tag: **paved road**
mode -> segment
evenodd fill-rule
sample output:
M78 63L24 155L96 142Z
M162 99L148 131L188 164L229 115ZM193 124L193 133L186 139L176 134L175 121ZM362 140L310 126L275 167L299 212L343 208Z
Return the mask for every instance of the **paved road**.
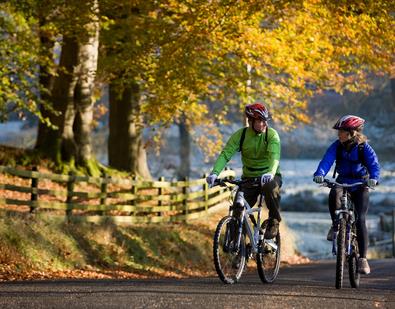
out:
M224 285L216 278L167 279L151 280L57 280L0 283L0 308L180 308L336 308L395 308L395 259L371 261L372 275L362 277L360 290L351 289L347 281L344 290L334 289L334 261L323 261L318 263L281 268L277 282L270 285L260 283L257 273L252 271L243 276L241 282L235 285Z

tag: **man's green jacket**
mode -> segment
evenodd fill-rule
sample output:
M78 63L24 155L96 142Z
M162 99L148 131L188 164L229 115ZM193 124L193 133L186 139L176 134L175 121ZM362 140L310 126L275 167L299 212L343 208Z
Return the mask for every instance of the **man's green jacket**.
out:
M268 127L266 132L257 134L252 128L248 127L246 132L241 151L241 158L243 166L243 177L257 177L269 172L274 175L280 175L280 169L279 165L281 148L279 135L275 129ZM234 133L229 139L226 145L217 159L211 172L219 175L228 162L237 151L239 150L242 133L244 128L241 128Z

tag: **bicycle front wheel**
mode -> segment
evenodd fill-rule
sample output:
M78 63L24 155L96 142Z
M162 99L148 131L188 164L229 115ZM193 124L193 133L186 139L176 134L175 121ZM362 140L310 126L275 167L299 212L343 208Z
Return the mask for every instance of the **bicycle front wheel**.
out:
M265 283L273 283L277 276L279 271L280 263L281 242L280 233L278 233L276 237L273 239L268 240L264 239L262 243L261 243L259 247L259 251L257 254L257 268L260 279Z
M239 248L236 248L237 244L236 244L238 225L238 221L233 217L227 216L222 218L218 224L215 232L213 246L213 255L216 272L222 281L227 284L234 284L239 280L243 272L246 260L246 253L245 240L242 234Z
M345 261L345 249L346 227L346 222L344 218L341 218L339 224L337 239L337 250L336 271L336 284L335 282L336 289L341 289L342 287L344 271Z

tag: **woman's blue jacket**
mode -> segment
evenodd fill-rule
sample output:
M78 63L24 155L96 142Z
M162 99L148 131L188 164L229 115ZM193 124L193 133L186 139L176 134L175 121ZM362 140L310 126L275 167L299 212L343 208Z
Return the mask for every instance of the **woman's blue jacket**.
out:
M356 143L348 152L341 144L339 140L335 140L327 150L316 171L313 176L326 176L335 161L337 156L339 156L340 162L336 162L336 170L338 174L336 181L340 183L346 183L350 184L365 180L368 178L378 180L380 175L380 167L376 153L370 145L365 142L362 150L363 159L359 153L358 146Z

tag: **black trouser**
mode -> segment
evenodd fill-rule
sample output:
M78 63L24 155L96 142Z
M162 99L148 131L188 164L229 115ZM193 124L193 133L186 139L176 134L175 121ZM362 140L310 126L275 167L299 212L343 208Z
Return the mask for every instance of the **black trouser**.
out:
M264 196L265 202L269 210L269 219L276 219L280 222L281 221L280 210L280 189L282 185L282 177L279 175L275 175L273 180L266 184L262 187L246 187L240 188L238 192L241 191L244 193L244 198L252 208L256 204L258 196L263 192ZM237 210L235 207L234 213L237 218L238 215ZM252 221L255 223L255 220Z
M365 258L367 253L368 243L368 233L366 225L366 216L368 211L369 203L369 189L366 187L361 187L354 191L350 192L351 199L354 204L356 217L357 238L359 247L360 257ZM336 218L335 210L341 208L341 203L340 198L342 195L342 188L334 188L330 190L329 199L329 209L332 220L333 223Z

